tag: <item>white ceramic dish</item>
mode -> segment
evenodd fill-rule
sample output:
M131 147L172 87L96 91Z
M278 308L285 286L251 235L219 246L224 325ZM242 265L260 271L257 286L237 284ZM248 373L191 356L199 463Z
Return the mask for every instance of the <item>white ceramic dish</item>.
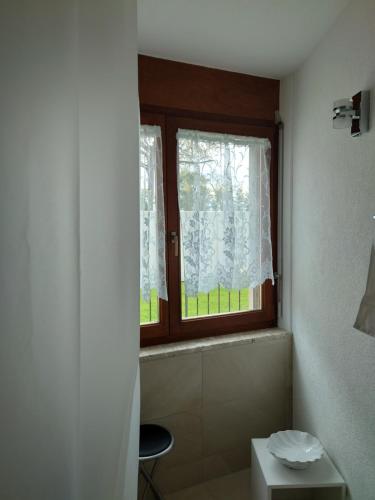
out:
M305 469L308 465L321 459L323 455L324 450L319 440L308 433L294 430L289 430L285 431L282 431L272 434L268 440L267 447L271 454L283 464L292 469Z

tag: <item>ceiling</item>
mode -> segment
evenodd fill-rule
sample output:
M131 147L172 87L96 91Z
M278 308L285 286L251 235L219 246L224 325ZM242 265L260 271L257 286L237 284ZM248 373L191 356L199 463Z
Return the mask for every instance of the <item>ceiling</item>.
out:
M350 0L138 0L138 40L140 53L164 58L257 75L279 78L291 73L309 54Z

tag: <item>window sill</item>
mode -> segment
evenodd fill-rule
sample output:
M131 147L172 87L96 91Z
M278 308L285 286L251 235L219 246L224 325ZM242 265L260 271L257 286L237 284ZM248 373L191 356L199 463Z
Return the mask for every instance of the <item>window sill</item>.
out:
M278 328L260 330L235 334L224 335L217 337L211 337L178 342L171 344L167 344L156 346L141 348L140 353L140 361L145 362L157 359L177 356L202 351L220 349L224 347L229 347L237 345L259 342L280 340L291 335L288 331Z

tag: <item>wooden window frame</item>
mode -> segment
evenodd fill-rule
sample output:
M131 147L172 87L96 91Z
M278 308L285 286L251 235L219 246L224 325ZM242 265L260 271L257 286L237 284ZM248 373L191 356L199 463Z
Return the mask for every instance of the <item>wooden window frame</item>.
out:
M177 140L176 135L178 128L268 138L271 144L270 183L271 205L270 209L273 258L273 266L276 273L277 253L277 216L278 174L277 161L278 129L273 123L256 120L247 120L242 117L210 116L204 113L185 112L181 113L158 109L153 112L149 108L141 111L141 124L160 125L162 131L163 151L163 161L166 231L168 302L159 300L160 324L141 325L141 347L173 342L272 327L276 325L277 311L277 298L276 287L268 280L262 287L262 306L260 310L214 315L203 318L181 319L180 269L180 255L175 258L173 244L168 236L172 231L177 233L180 240L180 231L177 186Z

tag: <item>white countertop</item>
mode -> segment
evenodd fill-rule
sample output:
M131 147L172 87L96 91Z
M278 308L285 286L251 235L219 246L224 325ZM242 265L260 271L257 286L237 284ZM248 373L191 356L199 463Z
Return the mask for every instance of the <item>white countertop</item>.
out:
M266 484L270 487L283 488L296 488L301 487L305 488L322 487L344 486L345 482L326 453L323 455L322 459L312 464L305 469L301 470L296 470L290 469L282 464L274 457L271 454L266 447L268 439L252 439L251 443L259 460Z

